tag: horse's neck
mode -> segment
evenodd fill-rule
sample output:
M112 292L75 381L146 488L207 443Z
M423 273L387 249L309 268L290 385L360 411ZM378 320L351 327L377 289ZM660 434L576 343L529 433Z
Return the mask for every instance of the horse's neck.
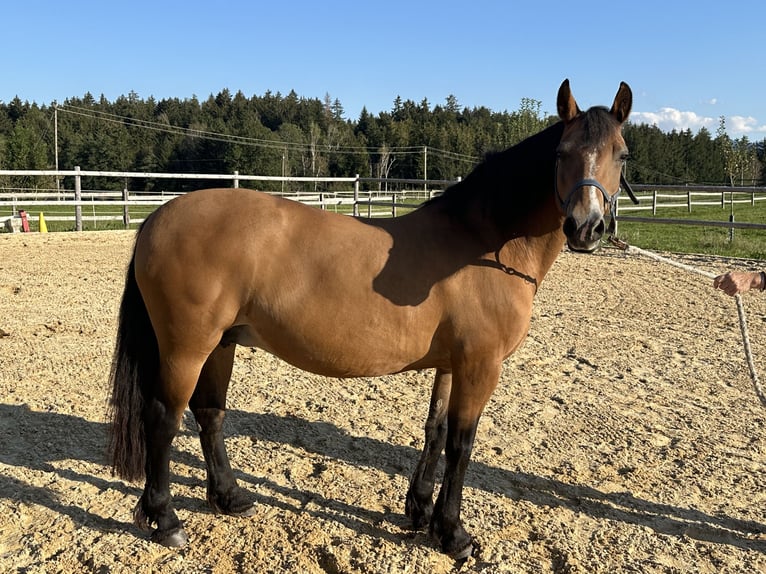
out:
M519 228L514 234L507 237L499 252L501 262L506 265L534 278L539 286L565 245L566 239L562 230L563 217L558 210L552 194L550 200L545 202L535 213L529 215L523 227Z
M565 239L561 230L563 218L555 198L555 151L563 131L562 124L556 124L488 160L492 162L480 166L463 182L445 193L444 197L427 205L413 214L413 218L422 217L426 222L449 221L448 230L455 222L462 231L461 237L469 243L460 247L466 256L485 258L500 258L500 263L536 278L539 283L552 265L564 245ZM413 219L413 226L420 229L424 226Z
M534 199L524 205L524 209L530 209L521 216L515 218L514 224L506 228L500 225L498 231L503 243L500 253L521 270L536 278L538 285L553 264L564 246L566 240L562 230L563 217L555 197L555 149L560 141L563 129L560 123L546 129L511 149L509 159L521 175L512 181L516 193L533 194Z

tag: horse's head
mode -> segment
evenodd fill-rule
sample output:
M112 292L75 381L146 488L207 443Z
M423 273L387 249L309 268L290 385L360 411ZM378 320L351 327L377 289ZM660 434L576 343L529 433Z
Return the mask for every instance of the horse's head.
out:
M606 213L613 213L621 182L621 171L629 152L621 133L622 126L627 119L632 105L632 92L628 85L622 81L611 108L596 107L582 113L570 91L569 81L565 79L559 90L557 100L558 113L564 124L564 131L557 150L556 174L555 178L556 194L565 218L563 228L569 247L575 251L590 252L595 250L606 230L605 217Z

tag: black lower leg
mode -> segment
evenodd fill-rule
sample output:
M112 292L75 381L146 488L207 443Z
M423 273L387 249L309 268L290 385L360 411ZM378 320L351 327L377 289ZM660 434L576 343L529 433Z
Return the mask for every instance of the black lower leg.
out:
M134 521L138 526L146 529L155 523L157 527L152 533L152 540L166 546L176 547L185 545L188 539L172 506L169 484L169 464L171 443L178 429L178 419L170 413L160 401L154 399L147 405L145 414L147 455L146 466L146 482L144 491L134 511Z
M444 481L435 506L430 528L431 534L441 546L443 552L458 560L463 560L472 555L476 548L475 542L463 527L460 518L463 485L466 471L470 458L478 421L466 428L454 430L457 425L457 420L449 420L450 431L445 449L446 464Z
M436 468L447 439L447 421L446 417L451 383L451 374L438 372L434 384L429 411L425 426L425 444L418 464L412 476L406 498L405 513L412 521L413 529L421 529L429 524L433 513L433 493L435 485Z
M242 516L251 515L254 509L253 500L247 492L238 486L228 459L223 438L222 426L225 413L224 409L210 408L193 408L194 415L201 428L200 439L207 468L207 500L214 511L229 515Z

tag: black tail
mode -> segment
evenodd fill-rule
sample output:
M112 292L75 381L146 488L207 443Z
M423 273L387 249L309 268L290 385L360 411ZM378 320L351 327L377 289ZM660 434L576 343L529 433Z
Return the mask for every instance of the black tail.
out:
M146 389L152 385L158 374L158 344L143 299L135 279L135 254L129 263L120 309L117 335L110 376L112 392L109 404L109 413L111 421L109 441L109 452L113 472L126 480L135 481L141 480L145 474L146 444L145 446L143 415Z

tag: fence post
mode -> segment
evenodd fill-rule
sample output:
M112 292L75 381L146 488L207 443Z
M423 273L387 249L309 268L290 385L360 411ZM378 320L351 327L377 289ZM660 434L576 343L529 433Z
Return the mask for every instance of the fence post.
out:
M687 191L687 200L688 212L691 213L692 211L692 195L691 191Z
M391 201L392 203L392 217L396 217L396 192L392 191Z
M75 173L75 199L76 203L75 210L75 215L76 231L82 231L82 210L81 201L82 195L81 180L80 169L79 165L74 167Z
M239 188L239 177L238 179L239 174L238 170L235 170L234 172L233 187L235 188Z
M126 184L123 190L123 200L125 203L123 207L123 222L125 229L129 228L130 224L130 220L129 209L127 202L129 201L129 194L128 189Z
M353 200L354 198L353 208L352 212L354 217L359 217L358 199L359 201L359 187L360 185L359 174L356 174L356 178L354 184L354 191Z
M656 189L654 191L653 189L652 209L652 214L656 216L657 210L657 197L658 193Z

